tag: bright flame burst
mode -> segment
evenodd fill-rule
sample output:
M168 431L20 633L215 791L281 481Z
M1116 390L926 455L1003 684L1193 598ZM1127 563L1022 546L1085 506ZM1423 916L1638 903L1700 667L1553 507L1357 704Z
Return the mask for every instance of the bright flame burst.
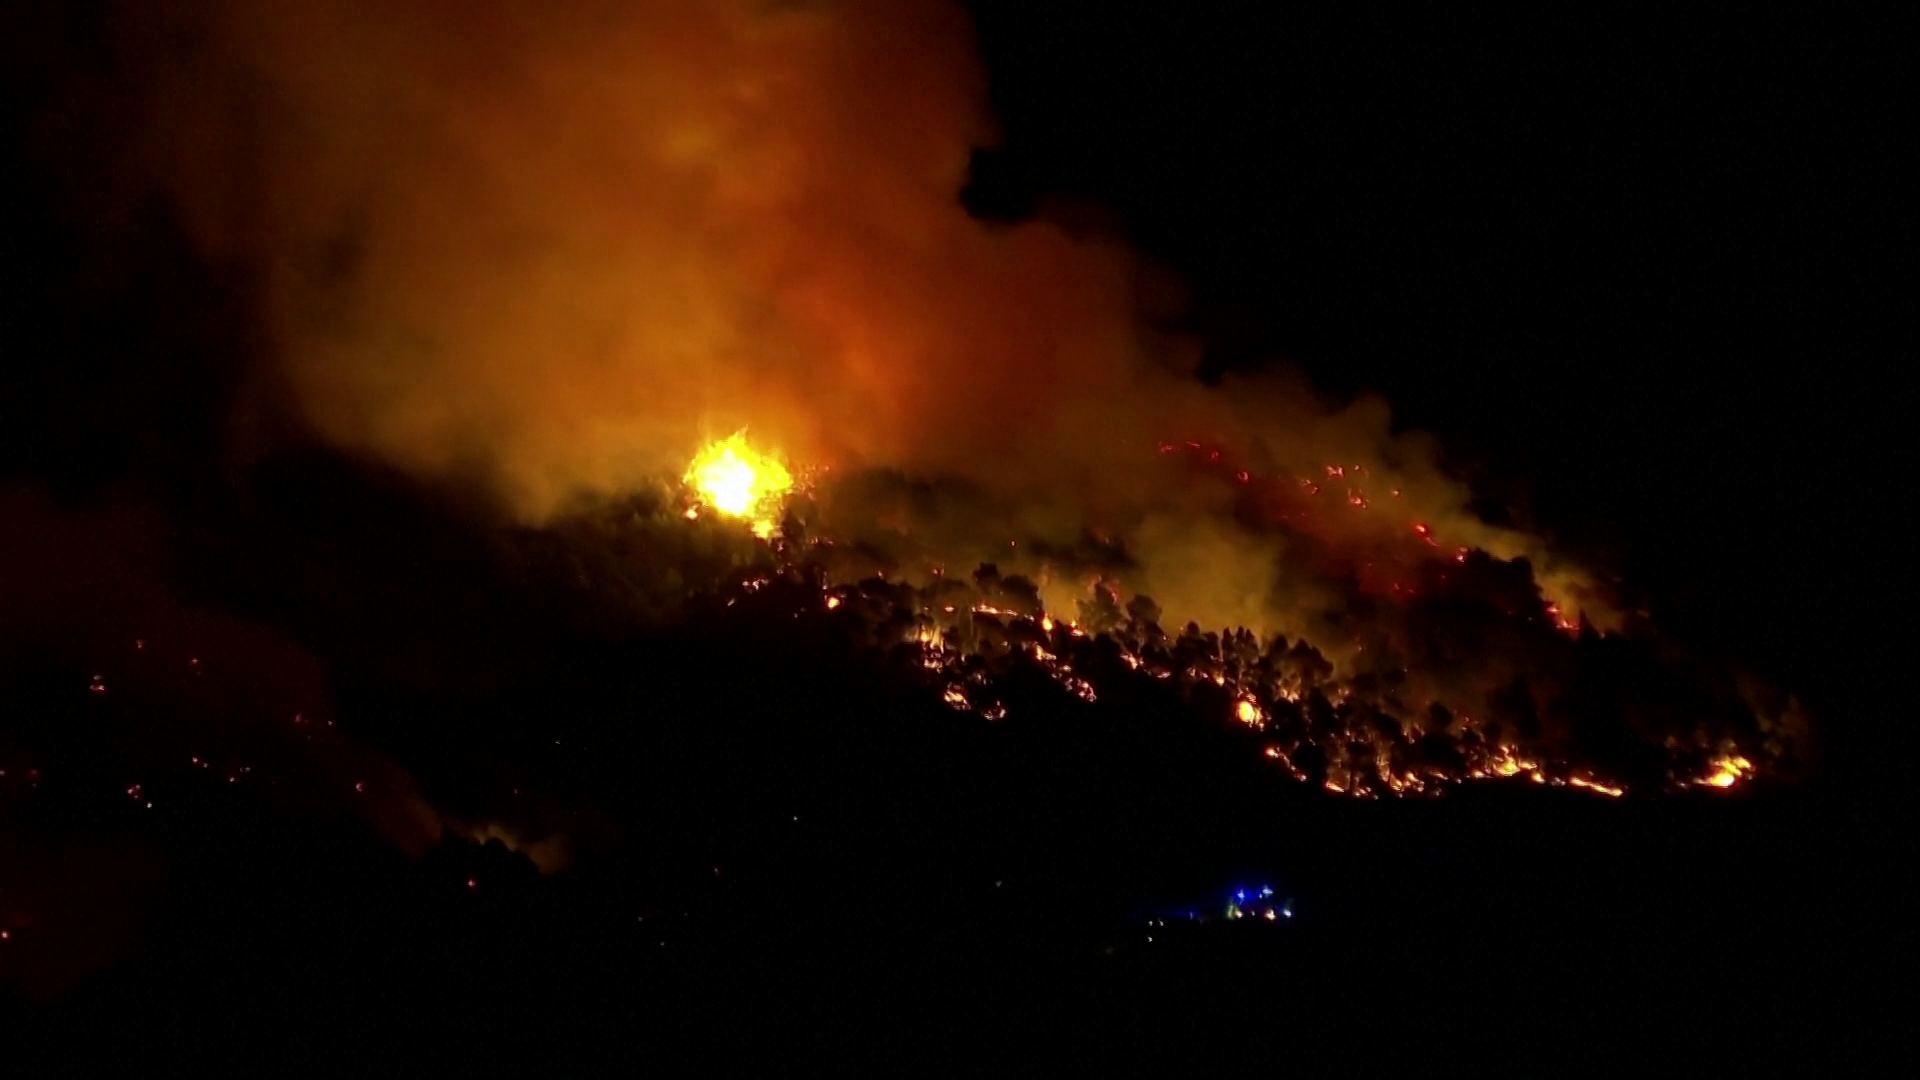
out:
M696 491L704 504L727 516L745 520L757 536L768 539L778 525L783 498L794 486L793 476L777 458L756 451L747 445L742 432L708 445L695 457L683 480Z
M1752 773L1753 769L1752 763L1746 758L1736 754L1722 757L1713 762L1715 771L1702 782L1706 785L1722 789L1729 788Z

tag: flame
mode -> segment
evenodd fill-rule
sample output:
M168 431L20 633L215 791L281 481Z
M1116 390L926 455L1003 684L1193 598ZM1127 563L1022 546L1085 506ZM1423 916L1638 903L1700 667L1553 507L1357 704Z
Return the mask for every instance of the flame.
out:
M1497 748L1489 764L1492 774L1504 778L1511 777L1523 772L1534 773L1537 779L1539 763L1520 758L1510 747L1502 746Z
M770 537L777 527L784 498L794 487L793 475L778 459L755 450L746 443L743 432L711 444L697 454L683 480L696 491L704 504L727 516L745 520L756 535L764 539Z
M1713 762L1715 771L1702 781L1705 785L1721 789L1729 788L1749 775L1753 768L1752 763L1745 757L1735 754L1717 759Z

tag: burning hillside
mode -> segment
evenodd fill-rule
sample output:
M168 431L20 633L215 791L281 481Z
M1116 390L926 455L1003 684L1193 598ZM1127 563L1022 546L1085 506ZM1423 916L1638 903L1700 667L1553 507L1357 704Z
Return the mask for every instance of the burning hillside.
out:
M1696 787L1727 788L1761 776L1798 773L1808 733L1797 703L1688 656L1644 626L1609 631L1571 618L1543 592L1528 563L1457 543L1418 521L1393 528L1393 489L1373 508L1360 466L1333 497L1313 481L1256 476L1197 444L1185 447L1197 484L1216 472L1245 491L1244 526L1281 553L1266 582L1306 575L1339 604L1284 629L1171 620L1150 593L1127 583L1154 577L1122 543L1090 536L1074 547L1030 535L973 551L936 527L941 501L966 504L967 497L896 477L820 474L793 488L787 468L737 437L703 451L700 462L724 454L741 472L728 481L741 489L779 486L767 499L732 503L710 491L697 464L678 498L692 519L708 507L767 541L758 555L710 580L723 607L768 616L834 620L868 646L923 669L926 687L954 708L997 722L1020 710L1115 698L1193 710L1237 731L1283 775L1338 793L1362 796L1432 794L1461 782L1509 780L1575 788L1611 797ZM1316 535L1316 514L1367 513L1388 519L1375 542L1349 550ZM1277 622L1302 609L1252 594L1248 608ZM770 483L751 476L750 460L776 470ZM919 498L919 521L898 507ZM1158 456L1178 456L1182 447L1161 444Z

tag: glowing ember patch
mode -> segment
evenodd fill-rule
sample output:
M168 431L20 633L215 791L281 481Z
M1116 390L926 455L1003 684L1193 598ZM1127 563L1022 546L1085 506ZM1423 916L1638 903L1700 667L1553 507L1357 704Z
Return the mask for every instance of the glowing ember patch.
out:
M1544 609L1559 630L1578 634L1579 628L1577 623L1567 618L1557 603L1549 602Z
M756 535L766 538L771 536L778 524L783 497L793 489L793 477L784 465L773 457L757 452L746 444L743 434L737 434L727 439L711 444L697 455L683 480L698 493L702 501L724 515L745 520Z
M1242 699L1235 704L1235 717L1241 722L1250 726L1257 727L1261 726L1264 719L1258 706L1253 701Z

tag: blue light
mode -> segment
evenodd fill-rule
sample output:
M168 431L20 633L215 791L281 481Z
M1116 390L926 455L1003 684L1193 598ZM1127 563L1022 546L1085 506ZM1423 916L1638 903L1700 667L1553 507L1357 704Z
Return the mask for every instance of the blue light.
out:
M1238 890L1235 894L1236 900L1244 902L1246 899L1246 892L1243 890Z
M1261 890L1261 897L1265 898L1273 896L1273 889L1269 886L1263 886Z

